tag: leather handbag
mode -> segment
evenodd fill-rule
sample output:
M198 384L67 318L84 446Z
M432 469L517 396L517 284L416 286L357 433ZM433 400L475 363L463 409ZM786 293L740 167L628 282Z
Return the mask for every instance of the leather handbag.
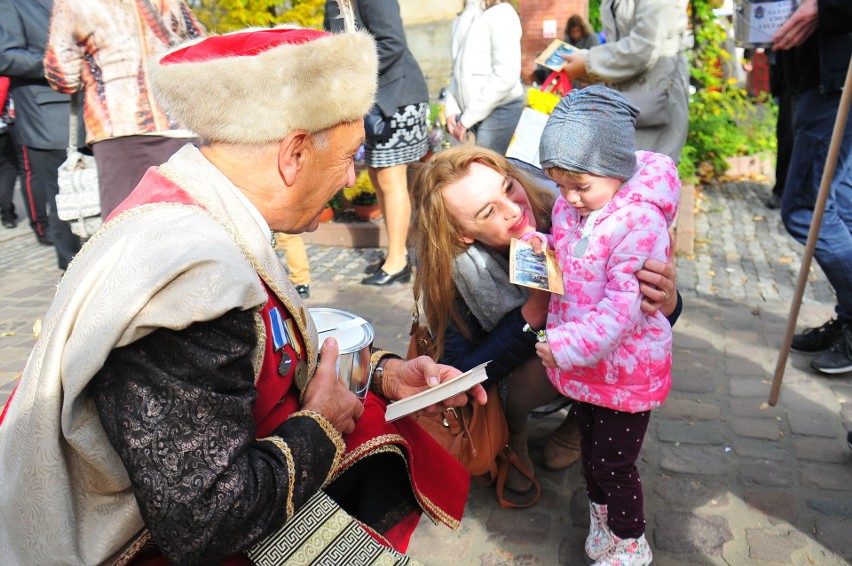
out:
M509 433L506 419L496 384L487 389L488 402L483 406L471 400L465 406L448 408L437 414L418 414L413 418L432 438L446 450L482 485L496 484L496 495L502 508L521 508L533 505L540 498L540 484L508 445ZM415 291L415 304L412 310L412 322L407 360L423 354L434 358L436 353L434 340L428 327L419 325L419 310ZM523 503L514 503L504 498L505 480L510 466L517 468L519 472L532 481L535 493L531 500Z
M59 219L68 222L73 233L83 239L91 237L100 227L102 223L100 215L101 211L97 169L94 157L80 153L77 147L77 129L78 109L77 94L71 97L69 143L66 160L58 168L58 181L59 191L56 197L56 209Z

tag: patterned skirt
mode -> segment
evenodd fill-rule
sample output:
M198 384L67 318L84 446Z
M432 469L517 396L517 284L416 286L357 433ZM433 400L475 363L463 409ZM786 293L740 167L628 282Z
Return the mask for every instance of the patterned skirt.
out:
M417 161L425 155L429 148L429 140L427 128L427 123L429 108L428 102L417 103L398 108L396 112L390 119L391 136L387 141L381 142L368 138L365 143L365 160L367 165L374 168L383 168Z

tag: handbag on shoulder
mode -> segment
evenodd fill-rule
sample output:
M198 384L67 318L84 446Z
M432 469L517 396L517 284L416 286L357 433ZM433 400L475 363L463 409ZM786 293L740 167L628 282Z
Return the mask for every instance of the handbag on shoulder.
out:
M533 505L540 497L540 484L508 445L509 433L507 422L496 385L491 385L487 391L488 401L484 406L470 399L464 406L448 408L437 414L418 413L412 417L432 438L446 450L482 485L496 484L496 495L502 508L521 508ZM407 360L424 354L435 359L435 342L428 327L419 323L418 294L415 290L415 303L412 309L412 322ZM504 498L505 481L509 466L513 466L533 483L535 493L531 500L524 503L514 503Z
M68 222L73 233L83 239L88 239L99 229L102 223L100 215L101 211L97 169L94 157L80 153L77 146L78 94L71 97L69 143L66 160L58 168L58 181L59 191L56 197L57 216L62 220Z

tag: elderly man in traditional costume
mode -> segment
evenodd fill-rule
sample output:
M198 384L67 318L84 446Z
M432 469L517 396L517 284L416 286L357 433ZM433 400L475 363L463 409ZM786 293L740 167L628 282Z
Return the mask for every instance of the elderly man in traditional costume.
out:
M371 108L376 87L377 52L371 36L350 28L340 35L300 28L253 29L197 41L172 50L151 66L150 77L163 105L206 141L202 148L187 144L164 165L152 169L76 258L59 285L35 349L0 422L0 551L3 564L166 564L281 564L288 560L340 564L406 561L402 555L421 512L454 528L460 522L469 479L463 469L409 419L385 423L386 399L400 399L459 373L424 357L405 362L384 351L374 351L371 392L363 403L335 378L336 344L326 340L319 362L317 331L270 244L272 231L295 233L316 228L319 211L338 189L354 184L353 157L364 139L363 116ZM484 403L484 392L479 386L470 393ZM467 399L461 394L446 403L458 405Z

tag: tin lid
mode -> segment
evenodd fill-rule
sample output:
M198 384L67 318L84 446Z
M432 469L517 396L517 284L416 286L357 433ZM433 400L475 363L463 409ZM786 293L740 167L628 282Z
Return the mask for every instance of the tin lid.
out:
M359 351L363 348L371 345L374 338L374 330L368 321L357 315L349 312L332 308L317 307L309 309L319 335L320 343L327 337L334 337L338 343L340 354Z

